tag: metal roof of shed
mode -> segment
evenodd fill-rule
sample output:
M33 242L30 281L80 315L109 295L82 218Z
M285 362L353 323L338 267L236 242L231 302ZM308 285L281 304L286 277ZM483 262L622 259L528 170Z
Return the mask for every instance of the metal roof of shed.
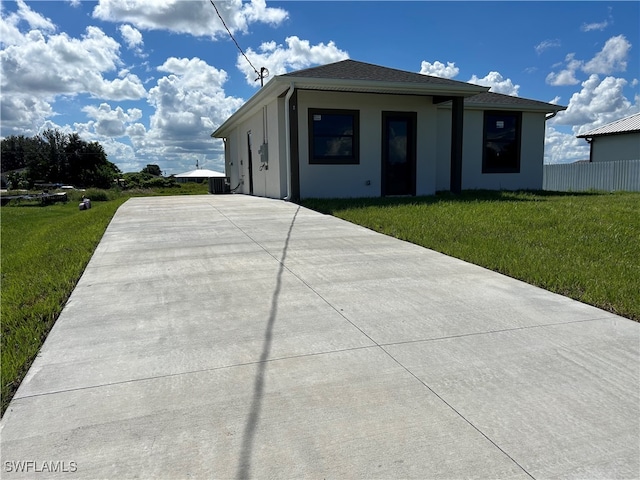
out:
M627 117L623 118L579 135L577 135L577 138L587 138L597 136L612 135L625 133L640 132L640 113L638 113Z
M176 178L202 178L219 177L223 177L226 175L223 173L206 169L197 169L191 171L175 175Z

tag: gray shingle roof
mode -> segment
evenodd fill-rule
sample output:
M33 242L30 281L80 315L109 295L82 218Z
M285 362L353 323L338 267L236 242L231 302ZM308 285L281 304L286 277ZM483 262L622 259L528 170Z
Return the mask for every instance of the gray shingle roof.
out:
M548 110L551 106L555 110L564 110L566 107L550 104L549 103L525 98L502 94L490 92L481 93L465 99L465 105L489 106L494 105L497 107L504 106L519 107L523 108L528 107L537 107Z
M415 73L347 59L339 62L329 64L296 71L281 75L283 77L316 78L346 80L371 81L396 83L412 83L424 85L469 86L469 83Z
M585 133L578 135L577 138L583 138L606 135L613 135L623 133L640 132L640 113L638 113L627 117L623 118L605 125L589 131Z
M279 76L288 78L329 79L413 84L427 86L431 85L450 86L476 86L469 83L385 67L348 59L342 61L292 72ZM485 92L464 99L466 105L505 107L535 108L546 110L562 110L566 108L544 102L495 93Z
M216 130L212 133L212 137L222 137L238 120L248 115L264 101L272 95L283 96L295 82L295 88L314 90L365 93L375 93L421 95L439 97L443 106L449 104L446 99L455 96L465 97L465 107L480 109L480 108L548 112L554 112L565 109L565 107L532 100L487 92L488 87L371 64L348 59L330 64L309 68L275 76L269 82L244 104Z

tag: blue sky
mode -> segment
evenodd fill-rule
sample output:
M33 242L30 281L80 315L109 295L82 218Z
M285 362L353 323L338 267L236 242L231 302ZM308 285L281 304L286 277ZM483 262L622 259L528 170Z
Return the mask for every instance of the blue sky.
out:
M545 163L562 163L588 158L588 144L574 135L640 111L640 2L545 2L309 1L213 0L239 45L256 68L267 67L271 76L349 58L370 63L490 86L492 91L559 104L569 108L547 123ZM138 171L151 162L170 175L200 167L223 171L222 143L208 135L260 88L253 71L228 35L209 0L76 0L72 1L3 1L0 25L1 92L1 136L19 135L32 136L48 128L77 133L87 141L100 141L111 160L125 172Z

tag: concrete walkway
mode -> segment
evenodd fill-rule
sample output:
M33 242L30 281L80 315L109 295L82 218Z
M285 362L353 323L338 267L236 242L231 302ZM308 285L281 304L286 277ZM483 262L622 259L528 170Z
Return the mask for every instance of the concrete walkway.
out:
M445 256L282 201L235 195L222 196L135 198L120 207L59 319L2 420L2 478L281 478L285 479L516 478L640 478L640 324Z

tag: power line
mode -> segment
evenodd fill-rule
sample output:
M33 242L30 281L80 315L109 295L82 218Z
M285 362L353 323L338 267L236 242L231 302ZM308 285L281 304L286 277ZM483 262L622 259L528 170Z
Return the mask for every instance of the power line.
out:
M261 68L259 73L256 68L251 62L236 40L227 26L225 22L217 8L213 0L210 0L210 2L214 8L218 16L226 30L240 52L252 68L258 77L255 79L261 81L261 85L262 87L264 78L268 77L269 73L265 66Z

